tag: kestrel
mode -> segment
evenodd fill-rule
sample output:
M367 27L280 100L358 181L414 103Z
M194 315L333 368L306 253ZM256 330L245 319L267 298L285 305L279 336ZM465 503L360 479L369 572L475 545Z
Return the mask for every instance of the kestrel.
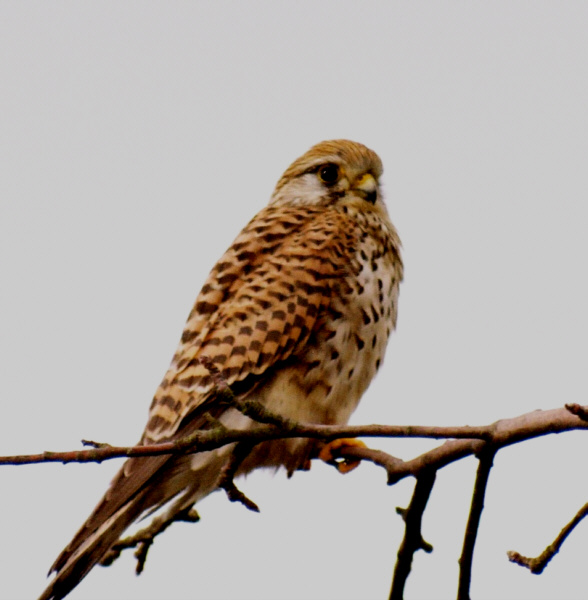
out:
M153 400L141 444L172 440L211 426L211 417L228 427L247 429L255 422L219 398L215 375L227 383L237 399L254 399L270 411L297 422L345 425L383 360L389 335L396 325L398 292L403 273L398 235L388 216L379 185L383 165L376 153L361 144L345 140L320 142L294 162L279 179L268 205L254 217L212 269L187 320L177 352ZM178 456L167 455L128 459L90 516L50 569L56 574L40 600L64 598L103 557L131 523L169 502L166 517L174 517L217 488L220 475L235 453L235 443L209 452ZM309 459L317 455L321 442L299 438L260 443L241 462L237 475L262 467L285 467L290 474L309 465Z

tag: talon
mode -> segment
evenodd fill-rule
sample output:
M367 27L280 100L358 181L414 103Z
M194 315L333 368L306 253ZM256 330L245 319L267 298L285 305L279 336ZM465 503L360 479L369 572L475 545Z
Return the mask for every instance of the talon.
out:
M349 472L356 468L360 463L362 461L355 459L349 459L345 458L337 460L339 453L338 451L347 447L367 447L365 443L355 438L338 438L324 445L320 451L318 457L325 462L332 465L335 465L340 473L344 474Z

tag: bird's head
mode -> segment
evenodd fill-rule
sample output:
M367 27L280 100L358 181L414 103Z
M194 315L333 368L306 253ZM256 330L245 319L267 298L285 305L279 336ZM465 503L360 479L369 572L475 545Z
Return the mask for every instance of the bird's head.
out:
M271 199L271 204L292 205L327 206L342 203L357 203L362 201L374 207L384 208L380 188L379 179L383 171L382 163L377 154L362 144L346 140L323 141L314 146L290 165L278 182Z

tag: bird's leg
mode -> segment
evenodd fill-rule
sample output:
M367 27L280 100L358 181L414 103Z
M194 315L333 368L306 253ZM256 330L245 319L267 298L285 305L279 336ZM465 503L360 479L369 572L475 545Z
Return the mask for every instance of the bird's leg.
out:
M338 438L324 445L320 451L318 457L326 463L336 466L339 472L343 474L350 472L360 464L361 460L346 458L339 460L341 452L347 447L360 447L365 448L366 444L355 438Z

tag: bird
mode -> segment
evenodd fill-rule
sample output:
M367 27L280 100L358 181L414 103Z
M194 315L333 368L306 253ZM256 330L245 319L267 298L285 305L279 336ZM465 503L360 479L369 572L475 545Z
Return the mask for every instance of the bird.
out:
M381 188L382 162L376 153L360 143L342 139L319 142L289 166L278 181L268 204L247 224L209 274L190 313L172 362L153 398L140 445L176 440L219 423L229 428L248 430L256 421L222 399L218 386L219 377L237 401L252 400L278 416L297 422L332 425L346 424L384 359L389 336L396 326L399 288L403 275L400 238L388 215ZM172 520L219 487L219 478L239 449L239 444L229 444L215 450L191 454L136 457L127 459L92 513L53 564L49 573L55 575L38 600L58 600L65 597L105 556L131 524L165 506L165 518ZM306 437L268 441L240 449L237 477L259 468L285 468L289 474L310 468L310 458L331 458L329 448L355 442L336 440L333 446Z

